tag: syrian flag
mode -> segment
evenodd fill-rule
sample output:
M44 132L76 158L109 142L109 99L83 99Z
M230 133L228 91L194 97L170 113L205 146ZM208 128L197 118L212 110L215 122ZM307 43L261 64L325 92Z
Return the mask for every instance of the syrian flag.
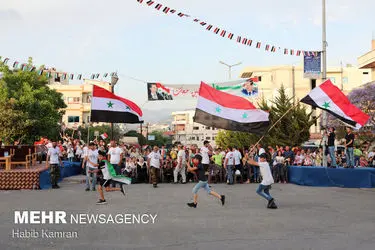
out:
M294 49L291 49L290 51L290 55L294 55Z
M229 33L228 36L229 39L233 39L233 35L234 37L233 33Z
M160 9L162 6L162 4L157 4L155 7L155 9L160 10Z
M43 69L41 69L38 71L38 75L41 76L43 73Z
M265 133L269 125L269 114L262 110L257 109L253 104L244 98L226 93L218 90L202 82L200 86L198 101L194 117L194 121L212 127L235 131L240 131L258 134Z
M224 30L222 30L220 36L225 37L226 31Z
M268 51L270 47L271 46L267 44L265 47L265 50Z
M104 133L99 136L104 140L108 138L108 134L106 133Z
M169 7L165 7L163 10L164 14L165 12L167 15L170 10L170 8Z
M288 49L285 48L284 51L284 55L287 55L288 53Z
M166 95L170 95L170 89L166 87L160 83L156 83L157 91L162 94Z
M245 46L247 42L247 38L243 38L242 43L243 44L245 44Z
M252 40L250 39L248 39L247 44L249 46L253 45L252 44Z
M199 19L195 19L192 21L196 22L199 22Z
M147 1L147 5L152 6L150 5L154 4L154 1Z
M73 80L74 78L74 74L70 74L70 80Z
M213 26L212 25L208 25L206 29L209 30L211 30Z
M103 77L106 78L108 75L108 73L104 73Z
M301 55L301 51L299 49L298 51L297 49L296 56L300 56Z
M177 10L173 9L169 11L172 13L175 13L176 11Z
M214 31L214 33L219 34L217 33L221 30L219 28L215 28Z
M101 122L124 123L143 123L142 117L143 113L139 106L133 102L129 100L115 95L111 92L103 88L93 85L93 93L91 105L91 122Z
M256 48L260 48L261 46L261 42L257 42L256 47Z
M204 26L208 23L202 21L201 23L200 21L200 25Z
M15 61L13 64L13 68L16 69L18 66L19 62Z
M9 60L9 58L5 58L3 62L6 66Z
M77 79L80 80L82 79L82 74L78 74Z
M331 80L327 80L319 86L315 88L305 97L300 101L307 104L324 110L333 115L342 121L358 129L366 124L370 117L350 102L343 92L336 86L332 84Z
M275 46L272 46L271 51L271 52L275 52L276 50Z
M241 36L238 36L237 38L237 42L240 43L241 41Z
M140 3L142 3L144 1L142 0L136 0Z

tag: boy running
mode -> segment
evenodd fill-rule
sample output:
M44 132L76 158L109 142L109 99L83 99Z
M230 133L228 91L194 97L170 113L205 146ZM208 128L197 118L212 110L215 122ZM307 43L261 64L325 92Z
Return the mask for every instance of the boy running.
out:
M114 187L110 187L110 185L112 181L111 180L107 180L103 178L103 174L101 170L107 167L106 164L105 159L106 153L102 151L101 150L98 154L99 163L98 168L97 170L89 170L89 172L97 172L99 187L98 185L98 190L100 198L99 201L95 204L100 205L105 204L107 203L104 197L103 186L107 192L114 191L121 191L123 195L125 195L124 186L125 185L122 185L118 188Z
M186 204L190 207L196 208L197 206L198 192L200 188L202 188L206 190L208 194L212 195L221 200L222 205L226 204L225 203L225 197L224 195L220 195L217 193L211 190L208 184L207 179L205 174L205 170L202 164L202 156L200 155L195 155L192 161L194 167L188 166L188 171L193 172L195 171L197 175L199 182L194 186L193 191L194 197L194 201Z
M267 161L267 153L263 153L259 155L259 162L257 162L251 159L248 159L249 164L256 166L259 166L261 175L262 177L262 181L259 185L258 189L256 190L257 194L268 200L268 203L267 208L273 209L277 209L277 205L275 203L274 198L270 195L269 191L271 188L271 186L274 182L274 180L271 173L270 167Z

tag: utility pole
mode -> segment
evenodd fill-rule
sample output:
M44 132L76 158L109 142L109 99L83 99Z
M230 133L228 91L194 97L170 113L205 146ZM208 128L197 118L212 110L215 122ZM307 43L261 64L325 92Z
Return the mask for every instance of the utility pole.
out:
M230 81L231 77L231 71L232 67L238 66L239 65L243 63L241 62L234 64L230 65L222 61L220 61L218 62L228 67L229 79Z
M327 53L326 49L327 45L326 36L326 0L322 0L322 82L326 81L327 75L327 63L326 59ZM326 145L326 140L322 140L324 141L323 146L323 166L327 167ZM327 112L323 110L323 115L322 119L323 119L322 125L325 131L324 132L326 132L327 122ZM323 133L323 138L325 137L325 133Z

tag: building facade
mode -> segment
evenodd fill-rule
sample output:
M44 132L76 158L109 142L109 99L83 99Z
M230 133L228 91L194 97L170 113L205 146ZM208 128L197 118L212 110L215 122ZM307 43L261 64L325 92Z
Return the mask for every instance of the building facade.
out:
M283 86L290 97L294 96L296 101L301 99L307 95L312 89L321 84L322 80L320 79L312 79L304 78L304 70L302 65L300 66L280 65L282 66L262 67L247 67L242 70L240 77L244 78L253 77L261 77L258 83L259 96L255 99L248 99L256 105L263 98L266 100L271 100L278 95L278 89ZM372 73L370 69L364 68L358 68L347 64L345 67L327 67L327 79L329 79L347 95L352 90L372 80ZM309 129L313 137L319 137L320 131L319 121ZM317 109L313 115L318 116L322 112Z
M211 144L214 148L215 144L215 137L217 136L219 129L207 126L194 122L193 119L195 112L194 110L189 110L187 111L180 111L172 112L172 130L174 131L173 142L179 141L184 145L196 145L199 147L203 146L203 142L206 140L210 141Z
M375 81L375 39L373 39L371 43L371 51L359 57L358 60L359 68L362 69L367 69L371 71L373 73L371 74L372 78L371 81Z
M104 82L104 81L84 79L83 84L70 84L66 79L64 82L54 81L50 82L49 87L55 90L63 95L63 99L67 107L63 116L62 121L66 126L68 128L75 128L80 126L84 126L90 123L91 101L93 88L93 84L111 91L111 86L109 82ZM93 124L98 126L99 124Z

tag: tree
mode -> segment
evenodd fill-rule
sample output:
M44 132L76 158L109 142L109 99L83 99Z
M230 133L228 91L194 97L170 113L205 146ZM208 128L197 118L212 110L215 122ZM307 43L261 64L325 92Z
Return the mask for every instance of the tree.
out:
M140 145L144 145L147 144L147 139L141 134L134 130L131 130L126 133L125 132L125 136L132 137L138 137L138 142Z
M60 121L64 113L63 108L66 107L61 94L49 88L46 76L40 76L34 71L30 71L32 64L32 59L30 57L26 71L18 70L10 70L8 66L0 62L0 70L3 74L0 84L0 90L1 102L6 105L1 107L3 113L11 104L13 114L10 116L16 120L12 123L1 123L4 125L0 128L2 135L13 130L8 136L10 141L22 139L21 143L32 143L41 136L46 136L52 139L57 139L59 130L58 122ZM21 129L14 130L15 126Z
M278 91L278 96L268 104L266 100L263 99L259 104L259 108L268 112L271 126L275 125L268 133L266 133L262 141L262 144L283 146L290 145L299 145L308 140L310 136L309 129L314 124L316 119L312 118L312 112L308 112L305 106L298 102L294 108L293 97L289 97L286 93L285 88L282 86ZM260 138L262 136L242 132L228 131L220 131L215 140L216 144L221 147L233 146L237 146L241 148L247 148L251 145L256 143ZM276 124L276 123L285 113L285 116Z
M164 136L162 131L154 131L150 133L149 134L149 135L153 135L155 136L155 140L150 141L149 139L148 143L151 146L160 146L170 144L172 143L172 139L168 136Z

